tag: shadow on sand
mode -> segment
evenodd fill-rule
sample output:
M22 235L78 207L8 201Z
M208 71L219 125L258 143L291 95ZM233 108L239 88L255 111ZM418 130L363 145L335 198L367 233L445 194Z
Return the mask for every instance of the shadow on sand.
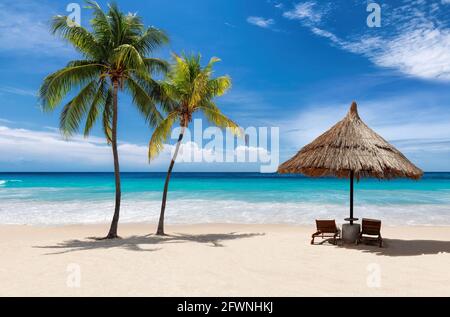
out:
M145 248L142 246L155 246L170 243L174 243L195 242L204 244L208 244L212 247L225 247L222 243L224 241L248 238L265 235L265 233L243 233L229 232L231 233L209 234L198 234L194 235L178 233L172 235L158 236L154 235L138 236L109 240L99 240L96 238L91 237L84 240L70 240L59 243L57 245L43 246L34 246L34 248L39 248L55 250L55 252L46 253L47 255L69 253L69 252L89 250L100 249L121 248L134 251L147 251L147 252L160 250L162 248Z
M443 253L450 253L450 241L426 240L412 240L390 239L383 239L383 247L381 248L373 244L365 244L353 245L345 244L344 247L350 249L358 250L367 253L371 253L382 256L408 256L427 255Z

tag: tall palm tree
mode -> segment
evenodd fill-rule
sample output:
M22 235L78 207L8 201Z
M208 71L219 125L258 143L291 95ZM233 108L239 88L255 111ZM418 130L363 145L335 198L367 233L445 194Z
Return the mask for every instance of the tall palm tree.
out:
M229 127L236 134L240 134L240 130L237 124L223 114L214 102L215 97L223 95L231 86L231 79L227 76L223 76L212 78L213 65L220 60L213 57L203 69L200 62L201 58L200 54L187 56L187 55L180 56L173 54L174 62L167 76L165 81L161 84L164 95L171 102L166 102L165 110L168 114L159 124L154 131L149 144L149 159L154 159L163 148L164 142L169 136L172 126L178 121L180 125L180 133L171 162L168 169L164 187L160 216L156 235L164 235L164 219L168 188L170 178L185 130L191 121L193 113L198 111L203 113L206 118L212 123L221 128Z
M161 30L151 27L146 28L138 15L122 13L115 4L109 5L109 10L105 13L96 2L88 1L89 8L93 10L93 17L90 22L92 31L69 22L66 16L55 16L50 27L53 34L57 34L67 41L81 54L83 59L71 61L63 68L46 77L40 89L40 97L44 111L52 111L60 104L69 92L77 90L76 96L66 103L60 116L60 129L66 137L73 135L84 121L84 137L88 136L96 120L100 117L106 140L112 147L114 163L115 187L115 209L107 239L116 238L120 211L121 194L119 160L117 146L118 96L119 91L125 91L132 96L134 105L150 124L154 126L163 118L154 104L160 100L162 91L160 85L150 76L155 73L167 72L168 64L160 59L146 57L155 49L168 41L166 34Z

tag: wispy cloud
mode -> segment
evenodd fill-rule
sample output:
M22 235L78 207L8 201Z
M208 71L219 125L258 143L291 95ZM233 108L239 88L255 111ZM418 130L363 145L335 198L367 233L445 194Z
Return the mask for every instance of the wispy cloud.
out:
M233 24L228 22L223 23L228 27L232 28L236 28L236 25Z
M282 9L284 8L284 4L282 2L278 1L271 0L267 0L267 3L273 6L278 9Z
M311 1L300 3L295 5L293 9L284 12L283 15L285 17L292 20L305 20L313 22L320 22L324 12L323 10L319 10L316 3Z
M37 95L37 90L19 88L15 87L7 86L0 86L0 94L4 93L17 95L24 96L29 96L36 97Z
M450 35L449 22L440 13L447 1L432 4L424 1L412 1L398 7L382 10L382 27L377 30L371 30L366 26L358 33L339 35L335 32L330 31L330 22L324 19L324 12L330 7L330 3L321 3L309 1L296 4L292 10L285 11L283 16L292 20L299 20L303 26L308 28L316 35L329 39L333 45L353 53L365 56L377 66L395 69L406 75L425 79L450 81Z
M285 8L283 7L285 6L281 3L277 3L273 5L275 6L274 7L278 8L279 9Z
M275 24L275 22L273 19L269 18L266 19L266 18L255 16L250 16L247 18L247 22L253 25L263 28L269 28Z
M13 52L16 54L38 54L55 55L65 53L74 52L71 48L63 42L49 33L49 23L51 16L55 14L53 9L40 2L24 1L12 1L8 0L0 3L0 52Z

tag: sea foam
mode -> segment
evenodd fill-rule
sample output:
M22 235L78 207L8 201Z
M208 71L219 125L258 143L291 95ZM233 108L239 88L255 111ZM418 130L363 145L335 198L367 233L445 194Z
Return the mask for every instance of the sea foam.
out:
M311 225L315 219L335 219L342 224L344 218L348 216L348 206L335 204L311 203L286 203L250 202L230 200L216 200L177 199L168 201L166 212L166 223L181 224L208 223L282 224L306 224ZM27 224L48 225L105 223L110 222L114 208L113 201L85 201L57 202L10 200L0 204L0 224ZM355 205L355 217L381 218L385 225L450 225L449 206L433 205ZM121 214L121 222L147 222L156 223L158 219L161 201L157 200L130 200L124 199L122 203Z

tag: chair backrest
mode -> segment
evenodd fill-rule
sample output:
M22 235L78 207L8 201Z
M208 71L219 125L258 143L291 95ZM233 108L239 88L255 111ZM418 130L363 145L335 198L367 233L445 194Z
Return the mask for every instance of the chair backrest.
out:
M316 220L316 222L317 230L323 233L335 233L337 232L337 228L335 220Z
M381 226L381 221L379 220L373 219L369 219L363 218L362 221L362 232L363 234L374 235L378 235L380 234Z

